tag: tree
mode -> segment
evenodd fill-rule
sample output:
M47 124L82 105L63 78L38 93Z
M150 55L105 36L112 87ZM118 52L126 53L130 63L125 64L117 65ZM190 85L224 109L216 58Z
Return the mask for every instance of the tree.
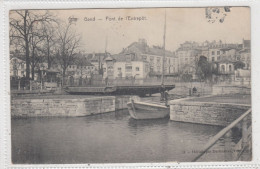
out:
M234 65L235 70L244 68L245 67L245 63L241 61L236 61Z
M57 32L57 44L58 50L57 57L59 64L60 64L63 71L63 85L65 80L66 71L69 65L71 65L74 63L78 48L79 48L81 37L80 39L80 35L76 34L75 30L73 30L73 25L70 21L69 23L60 23Z
M45 23L44 25L43 23L43 35L45 39L44 40L43 51L47 57L48 69L50 69L54 61L55 55L56 55L57 47L56 42L57 44L56 29L57 27L52 24ZM52 23L57 23L56 21Z
M31 70L32 80L34 80L35 68L38 63L43 61L42 49L41 50L43 39L44 41L44 37L42 33L43 32L32 31L30 41L31 39L30 44L30 48L31 58L30 56L31 62L30 60Z
M192 78L192 75L187 73L183 74L182 73L181 77L184 82L191 82Z
M211 79L212 75L212 67L210 63L208 62L206 57L204 56L200 56L199 60L197 64L197 66L196 73L201 80Z
M33 29L34 27L43 22L48 22L52 20L50 13L49 13L47 9L44 13L40 12L39 13L33 12L29 10L16 10L10 12L10 23L9 21L10 27L10 43L11 43L16 40L23 47L25 51L26 71L26 78L29 79L30 75L30 45L35 32L32 32L36 30L37 29Z

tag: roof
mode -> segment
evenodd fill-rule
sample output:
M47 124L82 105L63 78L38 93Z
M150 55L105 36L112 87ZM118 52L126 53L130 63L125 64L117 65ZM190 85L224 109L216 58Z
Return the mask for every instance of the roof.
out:
M243 40L243 47L246 48L251 48L251 40Z
M131 55L131 61L138 61L147 62L145 61L139 56L139 57L133 53L127 53L123 54L125 53L119 53L121 54L117 54L110 56L110 57L118 62L123 62L127 61L127 57L129 57L126 55Z
M237 71L240 77L250 77L251 75L251 74L250 70L238 69Z
M228 51L232 49L235 49L233 48L228 47L224 48L219 49L223 51Z
M86 57L82 56L80 58L80 56L76 58L74 62L74 64L81 66L93 66Z
M107 53L92 53L94 54L89 54L87 55L87 59L91 61L91 62L95 61L93 62L98 61L100 60L101 61L107 56L111 54Z
M61 71L54 69L48 69L44 71L47 71L45 72L54 73L59 73Z
M251 50L249 49L243 49L238 52L240 53L251 53Z
M215 61L215 63L232 63L236 62L230 59L225 58Z
M25 59L23 58L14 57L9 60L11 61L15 59L21 62L25 62Z
M144 54L160 56L164 56L164 49L161 47L157 46L149 47L146 43L134 42L133 43L129 45L126 49L122 49L124 50L119 54L126 53L131 53L131 52L133 53ZM174 56L174 53L169 51L165 50L165 56L172 57Z
M106 61L111 61L115 60L113 57L109 56L104 59Z

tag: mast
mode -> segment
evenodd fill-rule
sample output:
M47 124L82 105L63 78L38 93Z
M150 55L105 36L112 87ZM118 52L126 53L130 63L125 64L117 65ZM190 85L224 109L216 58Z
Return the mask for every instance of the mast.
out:
M163 43L163 58L162 67L162 71L161 84L164 85L164 81L165 71L165 67L164 69L165 65L165 52L166 54L165 50L165 46L166 32L166 10L165 12L165 19L164 28Z
M106 34L105 45L105 55L107 52L107 45L108 41L107 43L108 39Z

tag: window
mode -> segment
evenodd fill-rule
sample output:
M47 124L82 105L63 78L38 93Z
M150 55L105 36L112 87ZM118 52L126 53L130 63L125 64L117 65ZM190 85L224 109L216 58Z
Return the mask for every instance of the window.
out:
M215 57L212 57L212 61L215 61Z
M217 60L220 60L220 56L219 57L218 55Z
M24 69L24 64L21 64L21 68Z
M118 71L121 71L121 67L118 67Z
M127 72L132 71L132 66L126 66L126 71L129 71Z
M159 72L161 71L161 67L159 65L157 68L158 73Z
M215 55L215 51L212 51L212 55Z
M221 67L221 71L224 72L225 72L225 66L223 64Z
M229 72L232 72L232 67L233 66L229 65Z
M21 75L24 75L24 71L21 71Z
M71 66L68 67L71 68Z
M220 51L217 51L217 55L220 55Z
M153 69L155 68L151 67L150 68L150 72L151 72L155 71Z
M132 66L126 66L126 69L132 69Z
M143 60L146 61L147 57L148 56L143 56Z
M14 72L14 76L17 76L17 70L12 71Z
M161 58L159 57L157 57L157 62L160 62Z
M139 67L136 67L136 71L139 71L140 70Z

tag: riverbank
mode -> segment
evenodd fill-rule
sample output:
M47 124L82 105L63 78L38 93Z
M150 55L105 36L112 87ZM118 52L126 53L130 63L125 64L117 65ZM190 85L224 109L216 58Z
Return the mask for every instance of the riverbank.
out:
M181 99L170 101L170 119L174 121L185 122L204 124L223 126L226 126L238 118L242 114L246 111L251 107L251 95L233 94L229 94L225 95L213 95L202 97L197 97Z
M102 96L70 95L52 95L48 96L29 96L15 97L11 99L11 117L35 117L58 116L63 116L70 117L81 116L85 116L104 113L111 112L118 110L125 109L127 108L127 103L129 100L130 96Z

